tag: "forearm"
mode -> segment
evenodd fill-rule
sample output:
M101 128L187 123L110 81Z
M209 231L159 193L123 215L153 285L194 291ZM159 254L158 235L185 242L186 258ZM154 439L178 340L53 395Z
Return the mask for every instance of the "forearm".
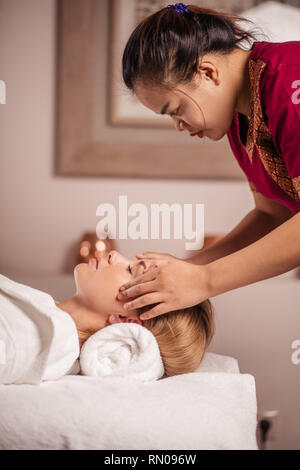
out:
M202 265L210 263L215 260L221 258L239 250L247 246L261 238L268 233L275 229L281 223L279 220L272 216L255 208L247 214L235 228L229 233L212 245L202 250L194 256L186 259L187 262Z
M300 212L257 241L242 249L229 255L216 260L206 265L206 269L208 284L209 297L213 297L222 293L279 275L294 269L300 265Z

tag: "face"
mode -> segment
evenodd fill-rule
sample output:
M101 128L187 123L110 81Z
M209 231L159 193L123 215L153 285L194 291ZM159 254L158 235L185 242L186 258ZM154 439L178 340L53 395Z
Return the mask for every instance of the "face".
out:
M176 85L171 91L167 91L159 87L138 85L135 89L135 93L140 102L155 113L160 114L163 107L168 103L169 104L166 114L170 115L177 131L186 131L192 134L203 130L203 134L212 140L216 141L221 139L227 133L231 126L235 110L236 102L236 95L230 74L230 69L224 59L218 59L213 56L206 56L198 66L198 71L193 81L187 85Z
M95 258L87 263L82 263L77 265L74 270L74 275L76 287L76 297L86 309L95 312L105 321L106 325L126 320L142 324L136 310L132 310L128 313L123 307L125 301L121 301L117 299L118 291L121 286L135 277L142 274L147 266L146 261L133 261L126 258L116 251L112 250L97 262Z

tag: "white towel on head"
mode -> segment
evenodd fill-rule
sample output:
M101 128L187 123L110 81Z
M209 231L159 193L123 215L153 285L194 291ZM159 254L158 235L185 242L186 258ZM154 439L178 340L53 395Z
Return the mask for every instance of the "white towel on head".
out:
M135 323L117 323L104 328L92 335L82 346L80 356L80 360L81 374L91 376L106 377L104 376L128 377L144 381L156 380L164 375L164 368L157 341L153 334L145 327Z

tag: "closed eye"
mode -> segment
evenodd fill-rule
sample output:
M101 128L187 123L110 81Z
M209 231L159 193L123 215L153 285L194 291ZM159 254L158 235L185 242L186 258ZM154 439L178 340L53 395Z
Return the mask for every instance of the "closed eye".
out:
M174 112L169 114L171 115L169 116L174 116L178 114L179 108L176 108L178 109Z
M141 261L134 266L136 267L142 265L146 270L146 266L144 261L143 260ZM133 274L132 271L132 269L130 265L129 264L127 270L131 273L129 274Z

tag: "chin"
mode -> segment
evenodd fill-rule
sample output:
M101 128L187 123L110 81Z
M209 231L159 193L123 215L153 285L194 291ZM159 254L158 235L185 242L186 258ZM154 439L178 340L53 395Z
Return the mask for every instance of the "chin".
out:
M88 266L87 263L79 263L81 264L77 264L74 269L74 272L79 270L82 269L83 266Z
M212 140L214 141L218 141L222 139L226 134L226 132L221 131L220 135L215 135L217 134L210 136L208 135L207 137Z

